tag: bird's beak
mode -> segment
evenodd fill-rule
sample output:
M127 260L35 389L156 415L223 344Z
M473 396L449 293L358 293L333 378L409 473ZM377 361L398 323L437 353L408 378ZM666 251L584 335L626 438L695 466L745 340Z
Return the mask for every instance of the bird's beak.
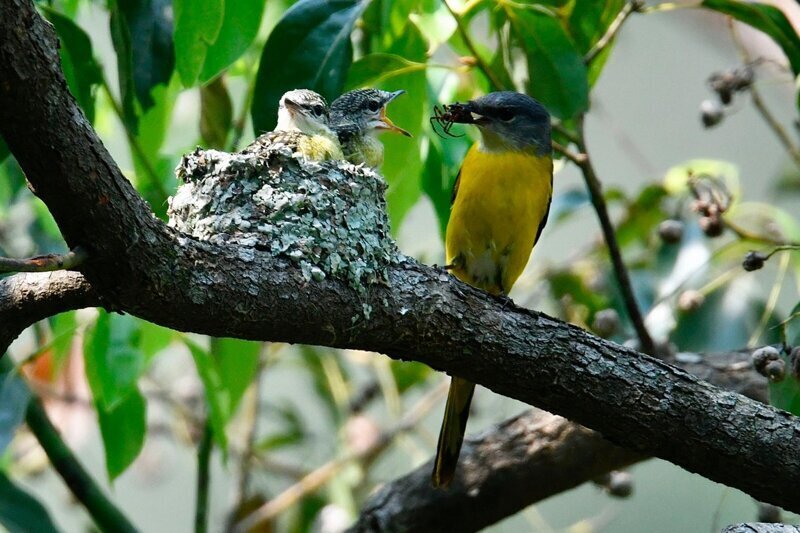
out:
M385 103L380 113L380 120L378 126L379 129L386 129L386 130L401 134L408 137L412 137L412 135L407 131L394 124L386 115L386 108L390 102L399 96L407 92L404 90L398 90L391 93Z
M380 120L378 124L378 129L386 129L386 130L401 134L408 137L412 137L412 135L407 131L394 124L386 115L386 108L384 107L381 111L380 116Z

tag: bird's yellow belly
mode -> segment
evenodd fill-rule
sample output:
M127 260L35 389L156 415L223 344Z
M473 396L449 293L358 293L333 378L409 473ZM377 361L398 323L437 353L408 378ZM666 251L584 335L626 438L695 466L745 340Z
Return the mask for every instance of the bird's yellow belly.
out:
M532 154L516 152L506 153L484 153L474 146L467 155L461 170L460 182L448 225L446 237L447 263L453 265L453 273L464 281L493 293L507 293L524 269L534 244L540 223L546 215L552 191L552 161L549 156L539 157Z

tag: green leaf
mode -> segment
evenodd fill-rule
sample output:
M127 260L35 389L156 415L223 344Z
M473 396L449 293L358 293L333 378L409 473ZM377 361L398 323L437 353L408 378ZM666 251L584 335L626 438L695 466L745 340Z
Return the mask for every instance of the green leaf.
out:
M368 4L368 0L300 0L287 11L269 36L262 54L256 80L252 110L253 127L256 134L273 129L277 121L278 102L284 92L297 88L313 89L330 101L340 94L352 59L352 46L350 34L356 21Z
M438 142L430 138L422 175L422 190L431 201L435 211L439 225L440 236L444 237L449 218L452 192L451 173L449 168L444 166Z
M416 385L424 383L426 379L430 376L432 372L431 368L424 364L416 362L399 361L395 360L390 360L390 368L395 380L398 392L403 393L412 387Z
M214 78L235 61L246 51L256 36L258 32L266 2L262 0L229 0L224 3L224 14L221 28L215 41L207 49L204 63L199 78L201 83L205 83Z
M221 380L222 385L227 392L229 399L230 412L228 418L232 417L236 410L246 389L253 381L257 372L261 347L261 343L230 338L217 338L212 344L213 350Z
M50 318L51 327L53 338L52 345L54 362L57 367L61 367L66 360L70 353L74 336L77 329L77 323L74 310Z
M572 188L553 196L549 217L552 222L557 222L566 219L583 207L590 205L590 198L585 188Z
M539 100L558 118L569 119L588 109L588 95L589 89L587 71L582 56L558 20L554 17L537 11L526 9L509 9L508 14L512 29L527 57L529 76L528 89L530 94Z
M230 411L230 397L226 392L212 355L208 351L186 338L185 342L191 353L200 378L203 384L208 408L208 413L215 441L225 454L227 451L227 439L225 428Z
M222 26L225 6L225 0L173 0L173 5L175 16L174 37L176 68L185 87L190 87L194 85L198 78L205 62L208 49L217 39Z
M730 16L767 34L780 46L787 57L795 75L800 74L800 38L790 22L779 8L761 3L732 0L704 0L701 6Z
M69 89L84 112L89 122L94 122L95 102L94 87L102 82L102 72L94 57L90 38L72 19L46 6L40 6L41 10L55 29L61 42L59 50L63 70Z
M105 451L107 472L111 482L128 468L132 464L143 448L146 432L146 401L136 387L111 408L104 408L101 404L96 404L100 429Z
M47 510L38 500L12 482L5 473L0 472L0 522L9 533L26 533L30 532L45 533L58 531Z
M201 102L200 131L202 139L208 147L220 149L224 148L232 120L232 104L231 99L222 77L220 77L200 88Z
M16 369L0 373L0 455L4 452L16 433L18 428L24 419L26 411L31 395L29 388L19 376Z
M111 0L109 8L112 42L117 55L118 75L123 109L126 122L134 132L137 128L137 105L142 110L146 110L156 104L151 93L154 87L168 83L174 69L175 60L172 37L172 9L171 0Z
M375 86L396 77L417 72L424 72L427 67L426 63L413 61L395 54L381 53L376 53L364 57L353 63L349 70L344 91L348 91L362 87Z
M581 54L585 55L603 36L625 4L624 0L610 0L603 2L598 2L594 0L576 0L567 21L569 33Z
M175 332L169 329L143 320L139 320L140 332L139 347L146 362L151 361L155 355L165 348L172 342L175 337Z
M789 314L787 319L783 322L785 330L785 342L791 346L796 346L800 345L800 302L798 302Z
M225 338L211 340L211 350L206 350L188 339L185 341L193 356L198 373L204 386L210 420L215 441L223 451L227 451L227 437L224 429L233 416L247 387L252 381L257 371L261 343Z
M133 316L111 314L101 311L97 321L86 333L84 354L87 378L95 400L101 410L108 411L115 408L129 396L136 388L136 382L145 368L145 357L139 348L140 332L139 322Z

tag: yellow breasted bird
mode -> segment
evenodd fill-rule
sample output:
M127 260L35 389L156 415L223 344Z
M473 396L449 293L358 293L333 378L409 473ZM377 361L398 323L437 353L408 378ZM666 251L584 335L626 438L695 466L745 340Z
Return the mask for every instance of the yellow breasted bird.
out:
M410 133L394 124L386 115L386 106L405 91L401 90L391 92L370 88L351 91L342 95L331 104L331 124L338 137L345 159L355 164L365 163L369 167L377 168L382 164L384 157L384 147L377 137L382 131L390 131L411 137Z
M274 143L282 143L288 145L293 151L298 152L308 159L318 161L333 159L343 159L341 148L337 137L330 127L330 114L327 103L323 97L314 91L303 89L297 89L285 93L280 99L277 124L275 130L258 137L245 151L261 146Z
M481 137L466 154L453 190L451 213L446 232L446 258L451 272L462 281L496 295L507 295L522 272L547 220L552 194L552 159L550 115L542 105L528 95L512 92L494 92L466 103L446 106L444 116L437 114L437 118L444 121L446 132L453 123L468 123L478 126ZM453 376L448 395L432 477L434 486L447 486L452 481L461 447L475 383Z

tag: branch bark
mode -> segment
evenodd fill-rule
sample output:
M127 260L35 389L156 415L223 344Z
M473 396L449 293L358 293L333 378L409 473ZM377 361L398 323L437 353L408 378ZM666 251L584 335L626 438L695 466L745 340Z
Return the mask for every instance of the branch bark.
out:
M322 345L378 351L399 359L413 359L484 385L501 394L559 413L605 435L610 441L637 453L654 455L788 509L800 510L794 491L800 472L800 421L789 414L719 389L673 366L593 336L580 329L535 312L515 307L463 284L445 273L408 260L390 266L387 283L371 285L365 295L336 279L308 282L290 262L258 250L243 258L238 247L200 243L161 224L123 176L69 94L60 71L53 30L41 20L28 0L2 0L0 23L0 130L35 190L50 208L70 247L85 246L90 257L80 271L104 304L174 329L221 336ZM365 305L371 308L370 318L364 318Z
M461 531L478 530L544 499L580 485L611 471L620 469L648 457L614 445L599 434L560 417L532 409L466 440L454 482L447 491L433 489L430 482L431 461L426 462L411 473L384 485L365 503L357 520L350 532L431 531L450 529ZM767 380L752 367L749 351L705 355L683 354L673 362L717 385L762 402L767 402Z

